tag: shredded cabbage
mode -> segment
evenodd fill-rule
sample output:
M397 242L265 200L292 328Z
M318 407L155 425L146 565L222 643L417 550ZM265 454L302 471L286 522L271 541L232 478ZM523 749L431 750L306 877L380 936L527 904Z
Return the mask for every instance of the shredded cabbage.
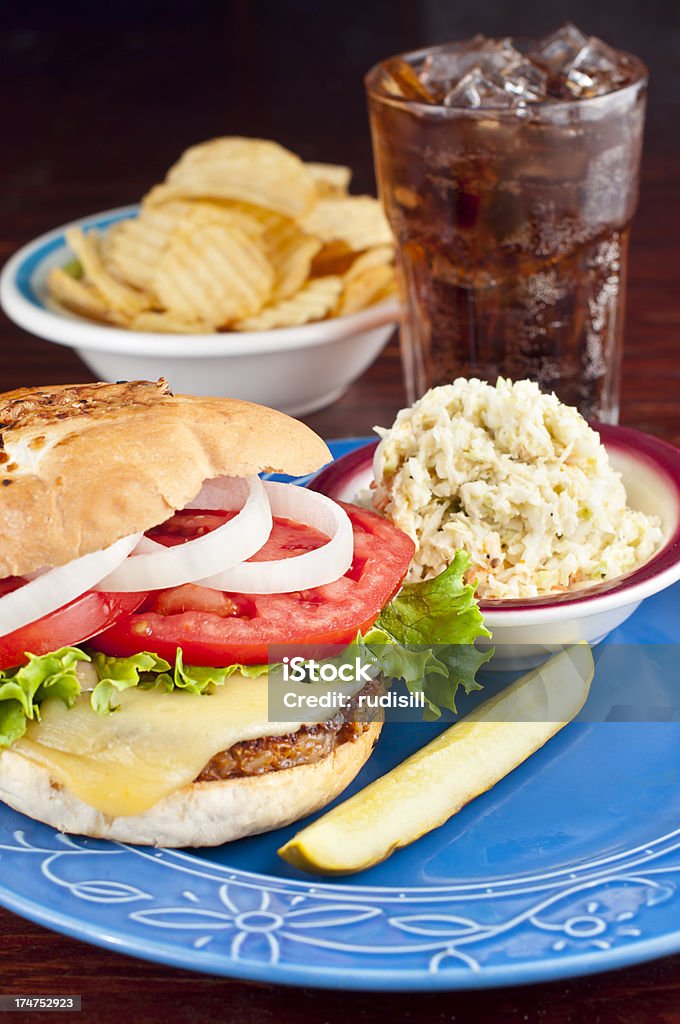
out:
M531 597L586 586L622 575L649 559L663 540L660 520L629 508L621 476L613 469L598 435L575 409L562 404L554 394L543 394L534 382L499 379L495 387L476 379L461 379L429 391L410 408L401 411L390 429L375 428L381 437L374 461L376 485L371 503L416 541L417 549L407 579L414 582L435 577L449 564L455 551L464 549L472 561L466 579L477 579L477 596L486 600Z

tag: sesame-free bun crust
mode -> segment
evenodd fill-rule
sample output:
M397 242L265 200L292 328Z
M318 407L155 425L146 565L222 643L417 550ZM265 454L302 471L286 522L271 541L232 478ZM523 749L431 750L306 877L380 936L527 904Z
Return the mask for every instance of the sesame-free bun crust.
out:
M20 389L0 395L0 577L23 574L44 566L57 566L110 545L120 538L158 525L195 497L204 481L222 475L245 476L269 470L298 476L314 471L332 458L324 442L308 427L280 412L236 399L173 395L164 380L156 383L141 381L112 384L102 383Z
M242 837L269 831L286 825L322 808L342 792L355 777L370 755L381 731L381 723L373 723L355 740L342 743L320 762L238 779L193 783L165 797L142 815L112 818L87 805L50 777L48 770L10 749L0 753L0 799L13 808L60 831L135 844L171 847L202 847L219 845Z

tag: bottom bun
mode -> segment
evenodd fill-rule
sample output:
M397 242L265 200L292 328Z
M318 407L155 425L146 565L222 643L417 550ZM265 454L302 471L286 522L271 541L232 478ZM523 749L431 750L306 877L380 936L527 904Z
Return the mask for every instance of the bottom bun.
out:
M53 779L45 768L8 749L0 755L0 799L13 808L60 831L134 844L171 847L203 847L219 845L239 838L272 830L289 824L325 806L343 791L356 776L369 757L380 733L382 723L373 723L356 740L342 743L329 755L319 762L248 777L190 784L164 798L143 814L121 817L108 817L82 801Z

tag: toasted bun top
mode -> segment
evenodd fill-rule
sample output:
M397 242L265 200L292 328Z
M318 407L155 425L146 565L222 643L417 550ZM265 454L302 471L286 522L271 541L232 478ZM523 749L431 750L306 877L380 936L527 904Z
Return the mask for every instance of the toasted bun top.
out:
M145 381L56 386L16 390L0 395L0 577L26 573L44 566L56 566L110 545L123 536L150 529L187 504L198 493L204 481L222 475L245 476L268 470L299 476L313 471L332 458L324 442L308 427L282 413L247 402L232 399L173 395L164 379L154 383Z

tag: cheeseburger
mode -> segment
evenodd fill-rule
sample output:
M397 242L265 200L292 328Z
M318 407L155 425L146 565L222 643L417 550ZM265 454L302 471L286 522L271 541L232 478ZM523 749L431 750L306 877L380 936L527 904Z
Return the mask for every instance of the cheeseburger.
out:
M351 721L351 711L329 712L330 718L305 724L269 720L267 678L270 645L346 645L371 637L395 645L391 672L428 691L422 653L410 663L399 627L417 602L418 639L427 639L429 593L440 641L451 640L441 608L443 577L395 600L415 549L412 540L378 515L291 484L261 480L263 471L299 476L314 472L331 459L326 445L311 429L279 412L231 399L173 395L164 381L24 388L0 396L0 800L62 831L134 843L173 846L209 846L282 826L324 806L347 786L367 760L378 737L380 723ZM481 617L471 619L472 588L463 586L460 564L452 583L453 605L463 594L467 635L482 633ZM441 664L433 656L441 705Z

